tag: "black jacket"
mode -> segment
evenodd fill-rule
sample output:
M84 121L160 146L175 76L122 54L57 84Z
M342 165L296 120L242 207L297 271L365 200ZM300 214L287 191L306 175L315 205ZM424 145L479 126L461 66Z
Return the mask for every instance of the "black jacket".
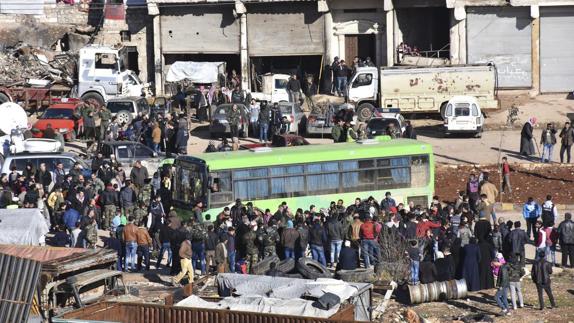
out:
M215 248L217 245L219 241L219 237L215 232L211 231L208 232L208 237L205 243L205 249L208 250L215 250Z
M507 238L510 243L510 250L512 254L516 254L523 253L525 249L524 248L525 244L528 242L528 238L526 233L524 230L520 229L514 229L508 234Z
M324 241L326 237L325 231L323 227L317 224L315 224L310 228L309 239L309 243L315 245L322 246Z
M419 273L420 281L423 284L432 283L436 281L436 279L437 271L434 263L430 261L424 261L420 263Z
M113 205L118 206L119 204L118 198L118 194L115 190L111 189L106 189L101 195L101 200L100 198L101 205L105 206L106 205Z
M565 221L561 222L558 228L558 231L560 235L560 244L574 244L574 222L571 220L563 220Z
M550 276L552 273L552 264L547 262L543 257L542 259L535 261L532 267L531 273L531 277L534 283L538 285L549 285L551 281L550 280Z

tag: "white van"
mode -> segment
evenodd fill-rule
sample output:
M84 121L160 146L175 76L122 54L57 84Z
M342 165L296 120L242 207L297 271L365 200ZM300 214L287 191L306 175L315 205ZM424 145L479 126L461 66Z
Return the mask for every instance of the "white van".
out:
M448 102L445 110L444 125L445 136L454 133L468 133L475 134L476 137L480 138L482 134L484 122L484 118L478 102L476 98L472 96L453 96Z

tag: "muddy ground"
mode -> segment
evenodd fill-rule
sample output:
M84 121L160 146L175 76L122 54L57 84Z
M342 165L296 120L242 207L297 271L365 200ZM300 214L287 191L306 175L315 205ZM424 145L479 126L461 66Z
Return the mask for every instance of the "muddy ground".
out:
M547 194L552 194L556 204L574 204L574 166L564 165L552 164L534 167L531 165L518 165L512 166L511 183L513 190L511 194L501 194L502 202L523 204L530 197L534 197L538 202L543 202ZM468 166L436 165L435 174L435 193L443 200L454 200L459 191L464 191L470 173L474 173L478 175L481 171L487 171L493 183L499 186L500 180L500 173L496 165L490 165L479 168Z

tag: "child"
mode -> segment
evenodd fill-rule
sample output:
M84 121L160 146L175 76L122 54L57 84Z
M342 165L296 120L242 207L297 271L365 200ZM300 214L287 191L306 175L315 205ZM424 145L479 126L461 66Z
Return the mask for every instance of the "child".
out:
M492 239L494 247L497 252L501 252L502 250L502 245L503 241L501 232L498 224L495 224L494 227L492 234Z
M494 260L491 263L492 272L494 276L495 281L496 280L499 274L500 268L502 265L506 263L506 262L503 256L500 252L497 252L497 253Z
M501 168L502 172L502 193L506 193L510 194L512 191L510 181L510 175L511 169L508 162L507 157L503 157L502 160Z
M510 315L509 311L509 306L507 296L510 285L508 265L505 263L503 264L499 263L497 282L498 289L495 295L495 300L502 310L502 315Z
M411 284L416 286L419 282L419 276L420 254L420 250L418 245L418 241L414 239L413 239L409 241L410 245L410 246L407 252L409 257L411 261Z

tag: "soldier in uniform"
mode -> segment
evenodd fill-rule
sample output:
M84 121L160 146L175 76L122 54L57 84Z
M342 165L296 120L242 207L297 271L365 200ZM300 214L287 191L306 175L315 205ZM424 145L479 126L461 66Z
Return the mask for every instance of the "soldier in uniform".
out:
M204 226L193 218L190 219L191 225L190 231L192 246L192 263L194 268L201 268L201 275L206 275L206 263L205 242L208 236L207 232Z
M250 230L243 235L243 240L246 252L247 273L251 273L251 269L253 265L257 264L259 259L259 253L256 244L257 237L256 233L257 229L257 223L253 221L250 224Z
M102 217L102 221L103 229L106 230L111 228L112 220L116 213L116 209L119 205L119 201L118 194L114 189L112 185L108 184L105 189L101 196L101 202L104 207L104 212Z
M141 200L138 204L137 208L133 211L134 218L136 223L142 222L147 223L147 208L144 202L142 201Z
M139 189L138 196L138 201L144 203L144 205L149 206L151 202L151 200L153 196L153 188L149 179L146 179L146 180L143 186Z
M104 106L100 108L99 115L101 121L100 126L99 140L104 140L108 126L112 117L110 111Z
M92 217L91 219L90 217L89 223L84 227L85 232L86 248L91 249L95 249L98 238L97 228L95 220L96 219Z
M275 220L272 219L267 227L263 229L263 237L262 242L264 247L263 252L263 259L277 254L276 249L276 245L280 238Z

